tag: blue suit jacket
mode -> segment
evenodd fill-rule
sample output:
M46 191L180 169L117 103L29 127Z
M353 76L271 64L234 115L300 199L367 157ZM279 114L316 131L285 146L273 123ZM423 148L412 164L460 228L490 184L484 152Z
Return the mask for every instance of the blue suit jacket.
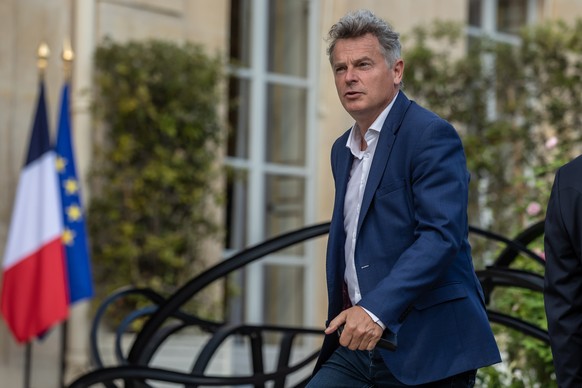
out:
M467 205L469 176L461 140L453 127L433 113L412 102L400 92L381 130L363 198L357 233L355 262L362 298L358 304L372 312L397 336L398 348L395 352L381 350L381 354L394 376L403 383L414 385L442 379L449 376L499 362L500 356L485 310L483 292L474 271L468 239ZM346 146L348 131L333 144L331 160L336 192L328 243L326 270L328 293L328 322L341 312L343 304L342 292L345 264L344 199L353 157ZM339 345L337 333L325 337L317 369Z

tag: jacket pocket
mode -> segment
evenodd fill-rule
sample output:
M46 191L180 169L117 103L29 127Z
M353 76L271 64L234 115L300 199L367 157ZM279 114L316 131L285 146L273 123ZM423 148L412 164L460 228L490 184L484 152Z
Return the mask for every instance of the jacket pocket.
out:
M398 190L404 187L405 187L405 183L406 183L404 179L396 181L387 183L388 184L383 185L377 189L376 196L379 197L389 194Z
M421 297L418 301L414 303L414 308L418 310L423 310L432 307L436 305L454 300L465 298L467 297L467 291L462 283L450 283L434 289L433 289Z

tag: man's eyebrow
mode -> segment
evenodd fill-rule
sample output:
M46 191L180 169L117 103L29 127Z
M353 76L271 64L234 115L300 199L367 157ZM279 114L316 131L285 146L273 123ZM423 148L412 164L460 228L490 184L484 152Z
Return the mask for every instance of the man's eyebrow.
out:
M332 66L334 67L341 66L345 66L346 62L358 64L359 63L367 61L371 62L375 62L374 61L371 57L367 56L363 56L349 61L338 61L333 63Z
M367 56L364 56L360 58L355 58L357 59L353 60L354 63L358 63L362 62L367 61L373 62L374 61L371 57Z

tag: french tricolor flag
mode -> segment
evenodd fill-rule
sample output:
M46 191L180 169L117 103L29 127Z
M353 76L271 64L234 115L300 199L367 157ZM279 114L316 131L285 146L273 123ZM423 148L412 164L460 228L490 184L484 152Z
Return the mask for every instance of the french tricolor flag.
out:
M55 155L50 142L43 81L41 81L37 106L26 161L19 179L11 221L3 264L3 274L0 309L4 318L17 341L21 343L26 343L44 333L54 325L65 320L68 315L68 289L64 247L62 242L63 226L58 180L55 161Z

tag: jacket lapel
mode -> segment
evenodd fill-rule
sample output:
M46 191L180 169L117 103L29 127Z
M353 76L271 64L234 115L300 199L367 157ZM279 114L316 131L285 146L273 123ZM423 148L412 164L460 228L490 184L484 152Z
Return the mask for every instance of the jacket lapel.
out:
M368 211L373 197L380 182L386 168L396 136L406 112L411 103L401 90L384 123L380 134L372 163L363 197L361 210L358 222L357 232L358 234L364 218Z
M343 274L345 270L345 257L344 248L345 242L344 219L344 204L346 191L353 158L351 152L345 145L349 131L338 142L338 146L333 154L335 189L335 201L333 209L332 222L330 228L327 257L327 267L326 265L329 302L329 310L335 316L341 309L342 302L341 293L341 288L343 285Z
M350 151L348 147L344 147L340 150L340 154L338 157L337 181L336 196L336 203L334 207L336 209L340 212L338 219L342 220L342 229L343 227L343 214L345 197L347 189L347 184L349 179L349 175L351 170L351 166L353 161L353 156Z

